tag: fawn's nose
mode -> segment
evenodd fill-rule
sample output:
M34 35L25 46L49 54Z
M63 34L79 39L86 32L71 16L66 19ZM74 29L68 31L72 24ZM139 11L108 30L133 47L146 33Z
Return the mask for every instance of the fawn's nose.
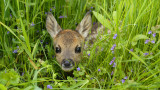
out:
M67 68L73 67L74 65L74 63L72 59L63 59L62 63L62 67Z

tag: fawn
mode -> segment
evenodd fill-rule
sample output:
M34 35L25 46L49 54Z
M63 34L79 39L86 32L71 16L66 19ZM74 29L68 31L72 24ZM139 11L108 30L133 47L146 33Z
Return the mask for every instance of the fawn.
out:
M49 12L47 16L46 23L46 27L48 32L53 39L53 43L56 54L56 59L61 67L63 71L68 72L73 70L76 65L80 62L83 48L84 48L84 42L87 38L89 36L89 32L91 29L92 25L92 21L91 17L90 12L87 12L87 13L84 17L80 23L76 28L76 30L69 30L71 29L62 30L62 28L61 28L52 14L52 13ZM97 33L96 30L96 26L92 26L94 27L91 32L93 34L90 36L95 37L96 37Z

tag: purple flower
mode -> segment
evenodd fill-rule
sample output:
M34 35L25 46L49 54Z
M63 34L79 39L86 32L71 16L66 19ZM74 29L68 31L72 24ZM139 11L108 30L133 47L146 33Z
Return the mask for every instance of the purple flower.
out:
M114 56L112 60L115 60L115 58Z
M124 77L125 81L128 77L126 76Z
M113 38L114 39L116 39L117 35L116 33Z
M115 67L116 65L115 61L112 67Z
M152 39L151 43L155 43L154 39L153 41Z
M116 44L114 44L113 47L116 47Z
M47 15L47 12L44 13Z
M90 53L87 55L90 56Z
M50 8L50 11L52 11L52 8Z
M12 18L12 14L10 14L11 19Z
M53 54L52 58L56 57L54 56Z
M99 68L98 71L101 71Z
M51 85L47 85L47 87L48 89L52 89L52 86Z
M133 49L130 49L131 52L133 52ZM130 53L130 52L129 51L129 53Z
M112 70L111 74L112 76L114 72Z
M115 49L116 45L115 43L111 48L112 51Z
M16 47L19 48L19 46Z
M36 25L32 22L31 26L35 26Z
M114 54L114 51L112 51L112 54Z
M90 8L93 9L93 7Z
M113 58L109 64L112 65L113 62L114 64L115 57L113 57Z
M151 34L152 32L153 31L149 31L148 34Z
M146 45L149 41L148 38L145 42Z
M93 22L93 26L94 25L97 23Z
M126 82L124 81L126 80L122 79L122 83Z
M7 31L7 35L8 34L11 32Z
M148 53L144 53L145 56L149 54Z
M13 53L17 53L18 49L17 49L13 51Z
M152 34L153 36L154 38L156 35L156 33Z
M59 18L67 18L67 16L59 16Z
M41 44L43 43L43 40L40 40Z
M24 74L24 72L23 72L21 76L25 75Z
M80 71L80 68L78 66L77 71Z
M108 64L112 65L112 64L114 61L115 60L110 60L112 61Z
M39 31L40 30L37 30L37 34Z

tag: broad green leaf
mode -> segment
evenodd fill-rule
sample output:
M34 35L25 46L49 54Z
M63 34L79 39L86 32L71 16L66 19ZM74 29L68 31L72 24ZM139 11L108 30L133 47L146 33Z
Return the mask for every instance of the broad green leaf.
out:
M7 89L4 85L0 84L0 90L7 90Z
M132 45L135 46L136 45L138 40L143 39L149 39L146 35L138 34L140 35L135 35L137 36L133 37L132 41Z
M17 72L14 71L14 69L10 69L8 70L4 71L6 70L0 72L0 83L5 85L6 84L8 83L13 85L14 84L18 84L20 80L20 77Z

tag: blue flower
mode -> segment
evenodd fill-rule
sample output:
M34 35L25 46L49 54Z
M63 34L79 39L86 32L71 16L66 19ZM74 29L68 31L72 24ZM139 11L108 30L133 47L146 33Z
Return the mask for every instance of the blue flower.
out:
M114 61L115 60L110 60L112 61L108 64L112 65L112 64Z
M149 53L144 53L145 56L149 55L147 54Z
M114 39L116 39L117 35L116 33L113 38Z
M31 26L35 26L36 25L32 22Z
M24 74L24 72L23 72L21 76L25 75Z
M115 67L116 65L115 61L112 67Z
M152 32L153 31L149 31L148 34L151 34Z
M133 49L130 49L131 52L133 52ZM129 53L130 53L130 52L129 51Z
M17 53L18 49L17 49L13 51L13 53Z
M116 45L115 43L111 48L112 51L115 49Z
M151 43L155 43L154 39L153 41L152 39Z
M90 53L87 55L90 56Z
M149 41L148 38L145 42L146 45Z
M156 33L152 34L153 36L154 38L156 35Z
M112 65L113 62L114 64L115 57L113 57L113 58L109 64Z
M67 16L59 16L59 18L67 18Z
M43 40L40 40L41 44L43 43Z
M122 79L122 83L126 82L124 81L126 80Z
M111 74L112 76L114 72L112 70Z
M52 86L51 85L47 85L47 87L48 89L52 89Z
M101 71L99 68L98 71Z
M11 32L7 31L7 35L8 34Z
M52 8L50 8L50 11L52 11Z
M10 17L12 17L12 14L10 14Z
M77 71L80 71L80 68L78 66Z
M93 7L90 8L93 9Z
M128 77L126 76L124 77L125 81Z

